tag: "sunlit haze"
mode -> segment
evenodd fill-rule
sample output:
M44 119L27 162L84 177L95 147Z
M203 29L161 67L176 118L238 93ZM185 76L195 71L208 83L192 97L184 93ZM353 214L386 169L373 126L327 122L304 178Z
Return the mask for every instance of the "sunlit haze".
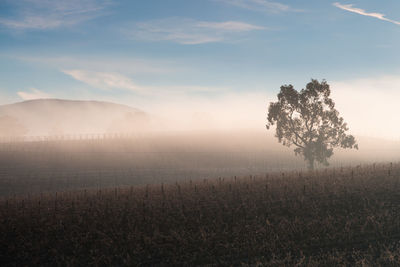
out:
M48 98L104 101L127 105L167 121L163 129L253 129L264 130L268 102L274 101L281 85L292 84L300 91L311 78L326 79L331 86L333 99L354 135L381 137L397 140L400 136L400 121L395 114L400 90L400 55L397 50L400 44L399 1L378 2L374 1L336 2L323 1L291 2L224 0L186 1L115 1L97 0L67 1L24 0L20 1L1 1L0 6L0 104L9 104L26 100Z
M0 258L1 266L400 266L400 115L400 0L112 0L0 0Z

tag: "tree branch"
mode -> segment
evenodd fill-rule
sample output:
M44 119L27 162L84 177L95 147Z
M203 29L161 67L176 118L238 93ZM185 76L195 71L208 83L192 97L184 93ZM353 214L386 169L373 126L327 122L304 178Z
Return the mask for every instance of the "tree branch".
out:
M290 115L288 117L289 121L291 125L291 128L290 129L292 132L296 137L296 142L297 140L297 138L301 140L304 144L305 145L307 144L306 140L297 133L294 128L294 123L292 118L294 109L291 109ZM305 147L299 145L294 142L292 142L296 145L303 148Z

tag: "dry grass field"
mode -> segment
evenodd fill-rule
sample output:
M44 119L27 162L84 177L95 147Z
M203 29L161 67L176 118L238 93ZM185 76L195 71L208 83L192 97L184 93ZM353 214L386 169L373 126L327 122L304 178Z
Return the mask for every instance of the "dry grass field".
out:
M196 180L186 180L181 182L143 186L131 186L101 189L4 198L0 204L0 256L3 266L39 265L44 266L112 266L133 265L137 266L196 265L220 266L229 265L305 266L399 266L400 259L400 163L360 165L350 168L332 168L310 172L278 172L252 176Z

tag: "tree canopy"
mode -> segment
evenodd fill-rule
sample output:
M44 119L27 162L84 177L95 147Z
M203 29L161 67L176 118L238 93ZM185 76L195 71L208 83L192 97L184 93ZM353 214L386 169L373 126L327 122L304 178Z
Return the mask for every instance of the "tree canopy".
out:
M310 169L314 169L314 163L317 162L326 166L329 165L328 160L333 154L334 147L349 148L354 148L358 149L358 145L355 140L354 136L346 134L348 128L343 118L339 116L339 112L335 108L335 103L330 97L330 87L325 80L320 81L312 79L306 86L307 87L299 92L291 85L285 85L281 86L277 102L271 102L268 109L268 122L266 126L268 130L272 125L276 125L276 136L281 144L289 147L293 145L297 147L294 149L295 155L302 155L307 162Z

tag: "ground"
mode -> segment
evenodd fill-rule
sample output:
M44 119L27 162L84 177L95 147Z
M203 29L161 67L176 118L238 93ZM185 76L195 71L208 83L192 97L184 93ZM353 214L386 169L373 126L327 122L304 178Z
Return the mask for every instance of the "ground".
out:
M183 265L259 265L293 266L297 264L314 266L343 265L398 266L400 262L400 218L399 214L400 164L387 163L343 168L333 168L311 172L268 173L261 176L231 177L135 187L123 187L36 195L28 197L9 197L0 202L0 256L5 266L36 265L52 266L57 265L140 265L144 266Z

